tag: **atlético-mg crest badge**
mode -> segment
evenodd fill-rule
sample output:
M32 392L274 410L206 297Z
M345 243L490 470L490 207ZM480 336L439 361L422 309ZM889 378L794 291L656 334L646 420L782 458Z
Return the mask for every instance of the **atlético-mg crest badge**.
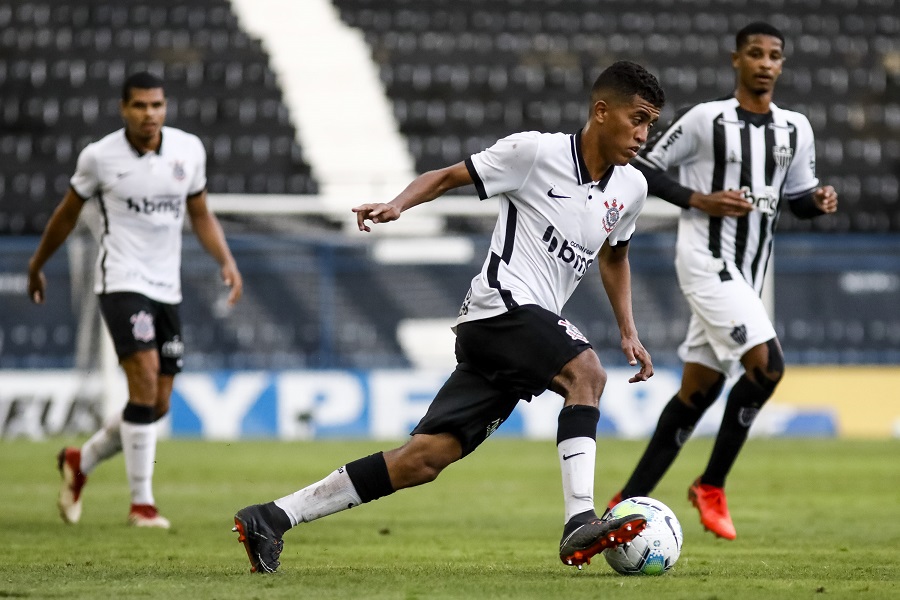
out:
M793 152L793 148L786 146L773 146L772 151L772 155L775 162L780 169L786 170L792 160Z
M619 221L621 213L625 209L625 205L618 205L616 199L613 198L611 206L609 202L604 202L604 204L607 208L607 212L603 218L603 227L607 233L611 232Z

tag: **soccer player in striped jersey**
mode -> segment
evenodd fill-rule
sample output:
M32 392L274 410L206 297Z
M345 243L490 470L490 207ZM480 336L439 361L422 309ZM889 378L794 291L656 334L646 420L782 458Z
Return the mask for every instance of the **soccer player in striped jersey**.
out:
M129 397L122 412L113 415L81 448L62 448L57 463L63 479L58 502L61 517L68 523L78 523L82 512L82 491L88 476L98 464L123 450L131 495L128 523L138 527L169 528L169 521L158 512L152 489L156 444L156 421L167 413L175 375L181 370L183 350L179 306L182 299L180 275L183 221L187 213L197 239L220 266L222 279L231 288L228 301L232 305L242 296L242 280L219 223L206 204L206 153L198 137L181 130L165 126L166 104L162 79L143 71L129 76L123 84L120 106L124 127L87 146L81 153L67 193L54 212L29 263L28 289L33 302L44 303L46 283L41 267L64 242L73 229L86 202L93 200L100 206L101 232L94 284L103 316L127 380Z
M684 364L681 387L664 409L647 449L623 489L610 502L610 508L623 498L648 495L666 472L703 413L721 395L727 376L740 374L728 396L723 418L707 468L689 488L689 498L699 511L702 525L721 538L735 539L736 532L727 507L724 491L725 480L743 445L756 414L773 393L784 372L783 353L760 295L772 254L774 229L784 204L798 218L813 218L837 210L837 194L831 186L820 186L815 171L815 149L812 129L805 115L779 107L771 99L785 60L783 33L767 23L754 22L739 30L731 60L736 76L736 90L726 98L700 103L679 113L670 126L654 136L632 163L646 175L650 192L682 208L678 226L676 268L679 285L692 310L688 333L678 352ZM677 181L666 172L677 168Z
M632 313L628 244L646 196L646 181L631 165L666 99L655 78L636 63L618 62L603 71L592 87L586 125L575 134L526 132L514 134L452 166L422 174L389 203L364 204L353 209L361 232L371 230L366 221L377 224L395 221L405 211L463 185L474 184L481 199L498 196L501 210L482 271L474 278L460 310L455 328L457 367L442 387L405 445L350 462L319 481L273 502L245 507L235 514L235 527L250 559L252 572L268 573L277 570L285 532L293 527L434 480L444 468L470 454L506 420L521 399L529 400L550 388L565 398L558 417L557 450L562 473L565 522L558 555L564 564L582 568L598 551L632 540L647 523L639 513L603 522L594 511L593 487L599 400L606 382L606 373L586 337L559 313L588 268L596 261L621 334L621 347L630 365L641 365L630 382L646 381L653 373L651 358L638 339Z

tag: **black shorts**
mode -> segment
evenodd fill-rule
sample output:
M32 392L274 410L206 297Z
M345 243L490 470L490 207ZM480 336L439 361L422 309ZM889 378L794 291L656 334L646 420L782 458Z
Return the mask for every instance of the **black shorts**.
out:
M99 295L100 310L112 338L119 361L138 351L156 349L160 354L160 373L173 375L182 371L184 346L181 337L181 326L178 305L161 303L138 293L130 292L116 292Z
M574 325L554 313L535 305L523 305L495 317L462 323L457 328L456 353L457 367L439 391L412 434L450 433L459 439L465 456L479 445L509 417L520 399L529 400L547 390L552 380L569 361L592 346Z

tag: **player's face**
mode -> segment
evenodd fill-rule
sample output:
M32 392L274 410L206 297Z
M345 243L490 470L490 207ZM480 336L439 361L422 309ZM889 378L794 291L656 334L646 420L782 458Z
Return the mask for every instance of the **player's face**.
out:
M153 140L159 135L166 116L166 102L162 88L143 89L139 88L131 88L130 98L120 104L121 114L129 135L137 139L146 140Z
M611 164L624 165L636 156L641 147L648 139L650 130L657 121L660 113L659 108L635 94L629 102L617 102L608 104L603 116L602 133L603 147L600 154Z
M777 37L761 34L750 35L744 46L732 54L732 60L733 66L737 72L738 86L752 93L759 95L770 93L774 90L775 83L782 72L784 59L782 42Z

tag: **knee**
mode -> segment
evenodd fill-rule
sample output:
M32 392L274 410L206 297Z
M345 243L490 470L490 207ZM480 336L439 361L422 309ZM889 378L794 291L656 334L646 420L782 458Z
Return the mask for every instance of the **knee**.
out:
M593 369L587 374L588 382L595 396L599 399L600 396L605 388L608 378L606 370L598 362L595 368Z
M758 361L751 365L746 371L747 377L757 385L763 389L768 393L771 394L783 377L785 370L785 364L783 354L777 340L773 339L766 344L767 350L765 361Z
M582 354L590 356L591 360L586 360L581 362L574 378L575 385L586 389L591 397L598 400L602 394L608 379L607 372L593 352L590 353L586 352Z
M684 388L677 396L681 403L687 407L704 412L714 403L722 392L726 381L725 376L720 376L710 387L701 389L695 389L689 392L684 392Z
M155 419L158 420L162 418L169 412L170 404L169 398L168 397L164 399L158 399L156 404L154 408L155 412Z

